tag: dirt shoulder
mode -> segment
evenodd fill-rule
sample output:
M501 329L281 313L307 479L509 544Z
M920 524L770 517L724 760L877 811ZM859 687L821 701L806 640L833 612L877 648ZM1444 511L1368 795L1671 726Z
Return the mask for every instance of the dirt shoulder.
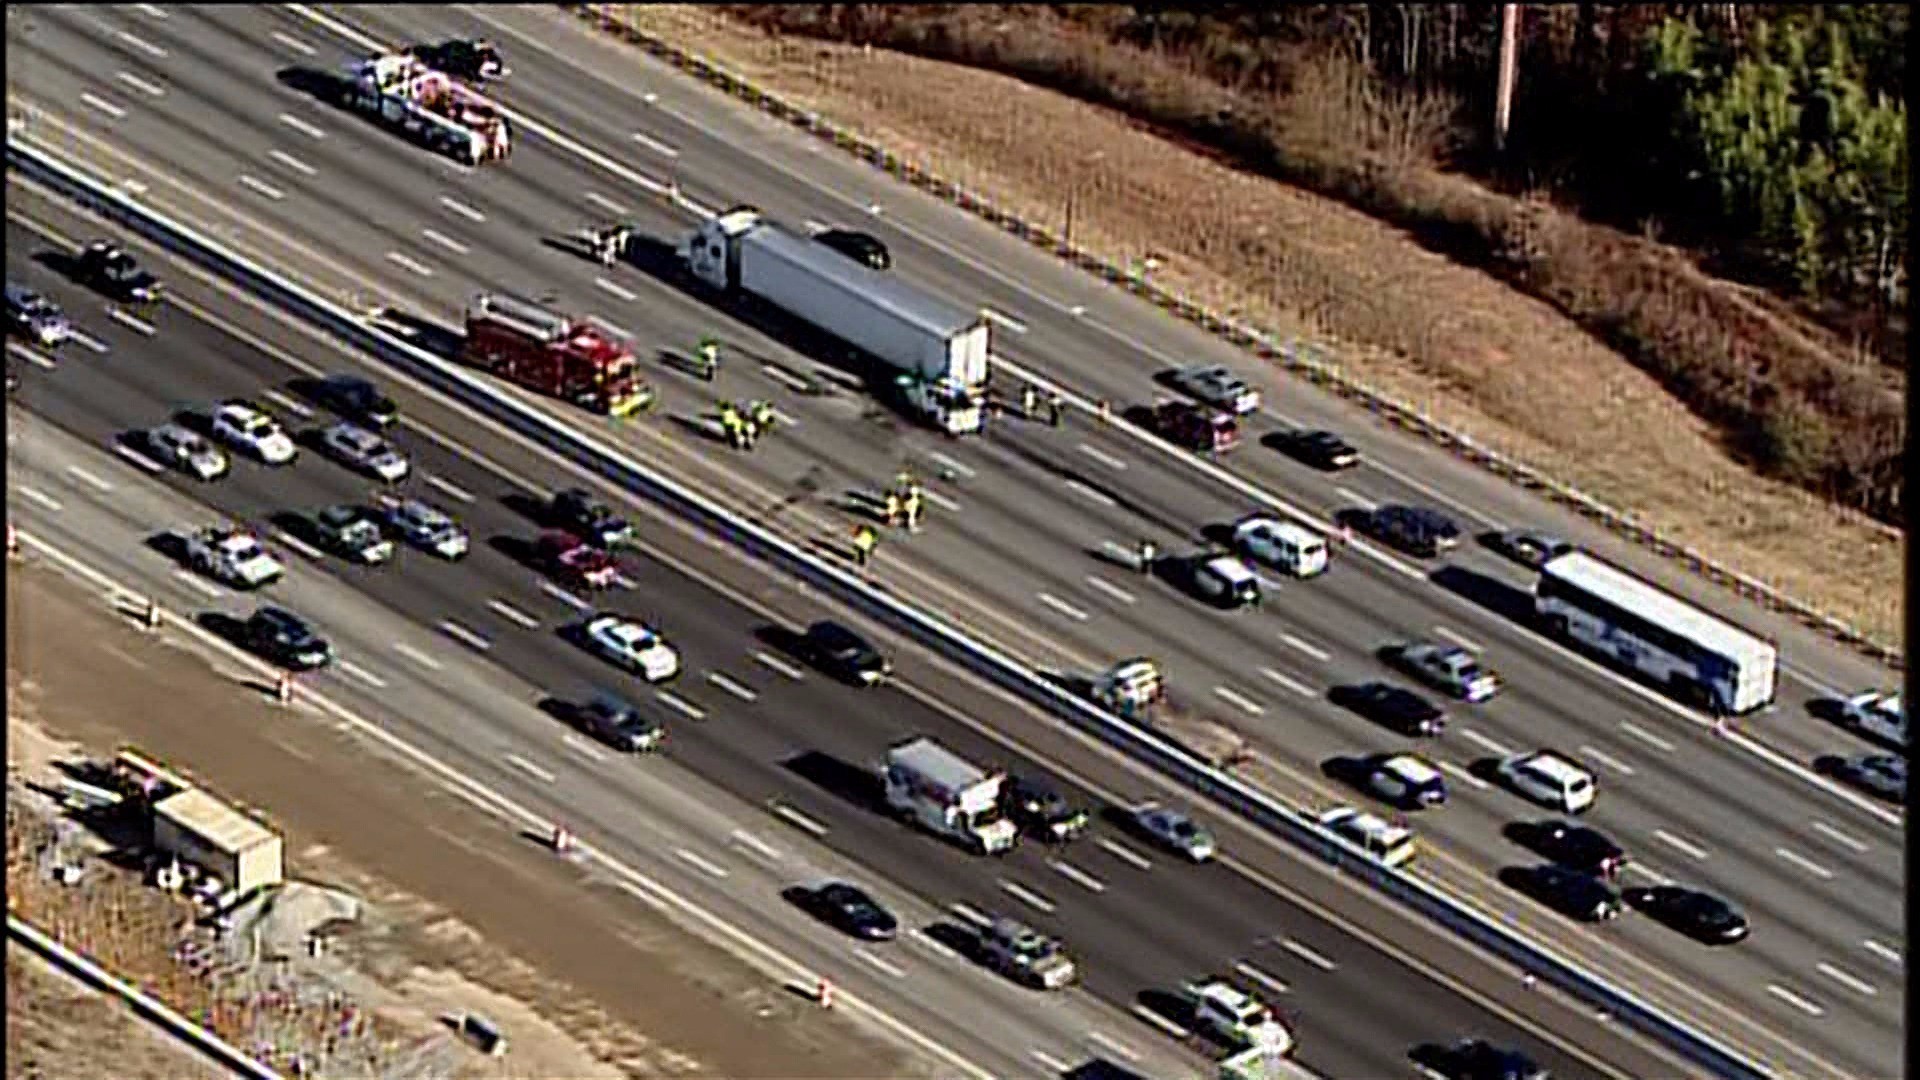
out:
M120 1001L87 987L27 951L9 946L6 967L6 1075L12 1080L58 1080L80 1074L126 1080L214 1080L224 1074L145 1022Z
M769 35L712 9L680 5L599 5L605 11L685 50L704 55L768 90L818 112L1037 225L1062 228L1068 190L1074 192L1074 243L1122 265L1152 251L1163 260L1155 278L1172 291L1275 332L1340 342L1331 357L1348 376L1398 400L1416 403L1437 421L1640 517L1644 525L1898 646L1903 642L1903 537L1786 484L1760 478L1725 451L1714 431L1640 370L1545 304L1428 251L1402 232L1332 200L1242 173L1149 134L1124 116L986 72L886 51Z
M794 997L735 960L690 938L623 893L581 880L546 852L320 724L290 718L195 657L146 636L86 589L45 571L10 563L7 573L9 903L20 914L191 1013L215 1008L225 1034L244 1020L256 1037L293 991L263 981L246 1002L215 1001L174 958L184 908L130 874L91 861L82 886L56 884L40 854L54 830L26 812L23 781L52 782L51 762L76 756L108 757L129 743L184 770L223 797L252 809L286 835L288 877L358 897L361 914L349 927L327 931L327 1006L349 999L347 1028L367 1033L366 1066L353 1069L339 1050L330 1075L505 1077L870 1077L904 1075L907 1066L888 1048ZM66 1063L40 1075L142 1076L95 1057L92 1038L65 1043L34 1033L41 1059ZM451 1037L442 1017L465 1012L485 1015L509 1035L508 1054L487 1059ZM61 1028L66 1015L54 1009L35 1032ZM9 1022L9 1077L19 1062ZM284 1019L269 1035L293 1037Z

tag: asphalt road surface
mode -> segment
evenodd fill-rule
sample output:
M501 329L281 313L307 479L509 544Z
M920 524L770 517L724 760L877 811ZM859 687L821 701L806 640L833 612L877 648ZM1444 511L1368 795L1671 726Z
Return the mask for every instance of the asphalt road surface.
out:
M419 396L398 393L409 422L398 438L415 462L406 489L444 505L473 529L475 552L456 566L408 550L391 566L366 570L310 553L283 514L374 497L373 486L309 451L283 470L242 463L231 478L209 485L148 473L116 436L229 395L254 395L300 428L314 420L286 389L298 363L346 367L317 343L295 342L269 318L182 279L182 302L155 316L155 334L91 313L91 301L29 260L34 234L10 223L9 274L57 296L86 321L90 345L31 376L16 398L9 466L10 512L82 557L148 583L173 609L243 615L251 602L183 572L154 537L224 519L254 524L293 568L266 595L312 617L338 644L343 662L315 681L390 718L395 730L457 767L572 824L578 833L702 898L726 888L721 911L757 928L771 921L783 949L1001 1074L1101 1054L1159 1076L1194 1068L1172 1037L1127 1014L1184 979L1221 971L1267 987L1300 1032L1303 1062L1330 1075L1402 1075L1413 1045L1475 1032L1529 1047L1559 1075L1646 1075L1678 1067L1370 899L1230 823L1221 823L1233 865L1181 867L1107 823L1064 852L1028 846L1001 860L975 859L887 820L871 807L870 767L888 743L921 732L1017 772L1057 776L1094 808L1177 793L927 660L903 654L901 685L862 693L829 683L783 654L777 633L821 614L817 602L660 521L642 520L646 544L623 564L628 586L592 602L565 592L515 557L515 544L537 533L514 499L578 481L539 454L503 438L469 451L454 436L461 418ZM871 881L919 927L964 924L967 912L1009 912L1060 934L1086 962L1086 993L1039 1001L916 939L887 950L849 949L779 905L779 889L830 873ZM646 617L680 648L688 668L671 686L653 690L617 673L565 640L586 602ZM537 707L546 698L572 699L610 685L656 713L671 731L665 760L629 763L592 746ZM194 316L204 303L229 330Z
M1357 552L1320 582L1282 585L1259 615L1223 617L1098 555L1144 537L1175 553L1252 508L1245 495L1123 435L1075 420L1060 432L1006 421L987 439L951 445L901 425L780 342L703 304L640 265L605 273L572 252L566 235L620 214L663 241L676 238L693 219L643 186L668 175L708 207L749 201L792 223L860 218L893 246L902 274L1005 315L997 351L1087 393L1125 402L1149 397L1155 368L1222 352L1186 328L1056 268L1032 252L653 69L606 81L614 51L539 13L402 10L348 20L387 40L485 29L512 53L516 74L502 98L546 125L521 124L515 158L478 174L434 159L273 80L295 65L330 67L366 49L333 19L254 9L181 10L156 20L134 9L35 11L31 33L10 19L11 91L41 108L34 136L145 186L146 195L362 306L390 305L446 325L477 288L512 287L601 315L631 332L645 357L718 329L730 358L717 395L771 397L792 422L745 460L726 455L699 430L708 391L660 367L667 408L632 436L662 465L812 537L842 536L852 520L833 504L854 489L879 487L902 462L945 474L925 534L886 542L880 577L1049 666L1081 672L1134 652L1163 658L1180 692L1253 736L1286 794L1316 804L1349 797L1316 775L1326 758L1397 742L1324 701L1327 688L1381 674L1373 650L1409 635L1467 640L1513 683L1494 704L1456 711L1454 729L1433 755L1456 770L1501 749L1558 745L1598 767L1604 792L1593 818L1634 853L1642 873L1711 886L1748 910L1758 930L1747 945L1711 953L1634 919L1596 933L1569 929L1496 885L1491 868L1525 860L1499 827L1532 813L1509 796L1459 779L1455 806L1422 822L1426 872L1529 925L1786 1071L1886 1072L1898 1058L1904 997L1898 826L1884 813L1808 780L1801 764L1850 740L1806 713L1809 700L1890 677L1760 613L1730 607L1742 622L1778 636L1792 671L1779 706L1747 724L1753 737L1715 738L1690 714L1546 643L1502 613L1525 596L1526 576L1481 551L1464 552L1431 578L1399 559ZM1264 488L1321 513L1368 501L1438 501L1469 526L1539 523L1690 592L1692 587L1442 456L1371 426L1303 388L1250 374L1287 415L1259 419L1229 467ZM1340 428L1370 456L1359 472L1328 481L1257 445L1259 435L1290 423ZM575 138L600 152L585 162Z

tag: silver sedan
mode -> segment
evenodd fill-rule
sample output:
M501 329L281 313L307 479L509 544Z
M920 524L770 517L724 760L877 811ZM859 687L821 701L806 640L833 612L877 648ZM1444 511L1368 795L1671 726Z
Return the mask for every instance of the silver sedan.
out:
M1213 858L1216 852L1216 843L1212 834L1181 811L1153 802L1145 802L1132 809L1132 821L1141 833L1158 845L1195 863L1205 862Z
M1168 381L1175 389L1212 408L1237 416L1257 412L1261 405L1261 398L1259 393L1225 367L1217 366L1196 366L1177 369L1168 376Z

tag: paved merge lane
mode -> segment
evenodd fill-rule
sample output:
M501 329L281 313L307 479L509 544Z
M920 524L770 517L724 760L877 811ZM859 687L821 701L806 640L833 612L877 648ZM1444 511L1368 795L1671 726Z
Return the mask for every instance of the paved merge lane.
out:
M1414 585L1392 570L1352 558L1325 581L1283 588L1264 616L1224 620L1087 554L1146 534L1172 549L1199 524L1229 520L1247 508L1238 497L1162 464L1128 439L1073 427L1058 433L1007 425L990 440L942 449L935 439L877 422L857 394L805 399L760 376L735 382L737 363L722 380L728 395L771 394L800 421L745 462L714 463L712 449L670 421L654 444L670 461L762 508L799 493L799 478L826 476L818 502L885 478L900 461L949 454L965 470L934 490L961 509L939 508L929 533L883 554L883 578L954 610L1039 659L1081 669L1136 650L1167 659L1179 690L1248 730L1308 793L1312 769L1327 755L1388 745L1380 734L1317 700L1327 686L1377 674L1370 650L1403 635L1447 630L1487 647L1489 659L1516 681L1515 695L1462 719L1442 756L1462 764L1497 746L1555 743L1599 766L1606 792L1596 817L1651 866L1724 888L1767 924L1750 948L1710 959L1650 927L1623 928L1668 968L1694 967L1686 981L1735 997L1748 990L1760 1024L1796 1019L1795 1005L1757 988L1774 985L1824 1010L1818 1031L1845 1054L1874 1041L1830 1014L1854 1005L1863 978L1876 989L1865 1005L1882 1024L1901 1002L1872 943L1905 945L1885 913L1896 909L1891 833L1867 814L1701 736L1660 703L1631 695L1506 622ZM527 134L508 168L467 175L303 98L260 92L259 75L293 55L274 34L318 42L312 26L277 14L230 8L207 14L213 33L184 32L180 20L140 30L185 62L152 61L170 96L114 120L115 138L210 190L229 190L254 163L288 172L283 199L235 194L256 214L347 265L321 271L346 293L428 298L441 321L482 284L546 288L665 347L682 347L720 318L707 306L624 268L610 277L537 241L609 215L607 190L658 236L677 236L685 216L648 209L638 191L591 187L559 149ZM1526 812L1506 795L1465 790L1460 804L1427 828L1451 856L1435 869L1497 891L1463 861L1492 866L1517 857L1497 836L1498 823ZM731 190L793 220L805 212L764 176L764 165L689 132L672 135L682 176L695 175L698 146L724 164ZM1081 335L1042 340L1036 315L1012 312L1030 332L1002 334L1002 347L1020 360L1039 355L1083 373L1095 357ZM743 327L729 328L729 343L805 373L813 366ZM213 129L180 99L248 114L244 136ZM1701 992L1637 963L1628 970L1692 1008ZM1297 485L1301 475L1249 445L1235 460ZM892 235L906 274L946 261ZM699 400L667 376L669 413L695 416ZM1472 552L1454 562L1499 581L1518 576ZM1868 897L1864 922L1832 918L1847 893ZM1346 498L1332 485L1309 480L1309 502L1330 509ZM789 518L800 531L840 532L802 505ZM510 99L548 105L539 82L517 78ZM469 253L433 252L424 222ZM15 86L72 78L36 65ZM971 276L946 287L989 297L987 280ZM83 47L94 30L83 27L52 53ZM1531 917L1531 909L1494 890L1491 902ZM305 181L277 152L330 179ZM1721 794L1712 803L1696 797L1703 777ZM316 139L278 115L283 112L324 135ZM1822 964L1854 976L1852 984L1822 974ZM483 213L484 224L465 217L448 202ZM1205 642L1205 648L1169 649L1166 641ZM1777 812L1785 830L1760 830ZM389 255L429 267L423 276Z
M1050 754L1067 747L1056 735L903 656L907 687L862 695L794 671L755 636L768 619L646 557L629 561L634 590L608 605L654 619L686 654L688 671L662 700L561 641L553 630L576 616L535 575L484 546L491 536L531 532L499 499L519 486L436 444L425 426L402 432L420 475L409 487L459 512L481 544L465 563L451 567L406 551L394 566L365 571L289 552L293 578L271 589L336 633L348 665L326 683L384 697L393 687L448 682L476 665L516 703L613 682L659 711L672 729L669 757L754 806L777 801L826 829L820 841L841 856L858 859L935 908L957 901L979 910L1016 912L1060 933L1088 960L1090 991L1125 1009L1141 991L1242 964L1289 990L1278 1003L1297 1020L1306 1062L1337 1075L1385 1075L1403 1070L1411 1043L1472 1030L1538 1046L1536 1040L1397 959L1223 867L1179 868L1108 829L1054 857L1034 847L995 861L972 859L898 826L792 768L797 756L860 773L895 738L926 731L973 756L1043 773L1003 740L1039 733ZM160 313L153 338L95 316L99 306L23 261L30 235L15 233L9 271L62 298L107 352L62 359L58 371L36 372L22 399L40 418L96 447L126 427L152 423L174 408L236 394L261 395L291 374L282 363L175 308ZM67 503L94 497L121 507L125 545L161 522L183 528L226 515L259 524L277 510L366 497L369 485L312 456L283 471L243 463L230 481L204 486L167 478L161 484L212 501L213 511L189 512L102 453L82 469L114 486L106 493L69 470L65 435L28 431L12 480ZM453 729L423 718L434 748L454 759L483 755L491 772L551 786L557 812L591 838L627 829L619 782L628 764L588 757L555 726L523 709L496 731L487 692L460 692L470 719ZM1545 1000L1537 1007L1564 1013L1554 1026L1632 1073L1669 1068ZM1084 751L1073 758L1074 772L1102 792L1126 799L1149 793L1138 777ZM1096 1028L1139 1055L1164 1054L1153 1029L1111 1020ZM565 478L510 445L487 448L537 485L558 485ZM1464 974L1478 967L1447 943L1415 946L1413 956ZM1050 1001L1029 1005L1039 1021L1068 1031L1071 1005ZM774 587L787 623L815 613L788 587ZM589 769L611 787L574 799L574 769ZM149 551L118 556L167 582L167 564ZM401 394L408 416L443 431L437 410ZM1591 1075L1578 1059L1544 1047L1558 1075ZM168 583L174 602L211 603L177 577ZM670 551L690 546L646 521L642 528ZM1274 860L1249 839L1234 848L1264 864ZM991 731L955 710L1005 718ZM1382 985L1395 987L1390 1004L1372 1000ZM385 619L364 610L371 601L399 618ZM761 836L806 828L760 825ZM225 599L211 605L238 612L244 605ZM1397 937L1412 928L1382 918Z

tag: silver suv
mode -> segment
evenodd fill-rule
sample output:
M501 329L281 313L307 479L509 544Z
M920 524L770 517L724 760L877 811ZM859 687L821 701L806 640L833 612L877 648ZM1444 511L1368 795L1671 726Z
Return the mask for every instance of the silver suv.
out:
M1077 976L1077 965L1065 952L1061 943L1013 919L1002 917L994 921L980 931L980 944L984 961L995 970L1025 985L1044 990L1058 990L1070 985Z

